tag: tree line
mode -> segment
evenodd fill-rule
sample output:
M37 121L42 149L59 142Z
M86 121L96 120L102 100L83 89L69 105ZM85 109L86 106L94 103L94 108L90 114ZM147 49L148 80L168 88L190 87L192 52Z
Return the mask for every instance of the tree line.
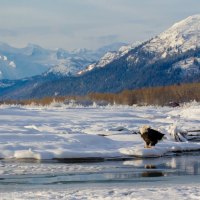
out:
M73 96L51 97L47 97L39 99L32 99L17 101L3 101L0 103L12 104L31 105L29 104L44 105L48 105L53 102L62 103L68 104L71 100L79 104L88 105L94 102L98 103L102 103L102 102L113 105L115 104L126 105L135 105L133 104L142 105L156 105L163 106L168 105L173 102L180 103L178 104L187 102L194 101L200 102L200 83L191 83L189 84L179 84L168 86L154 87L146 88L131 90L125 90L119 93L91 93L87 95L83 96Z

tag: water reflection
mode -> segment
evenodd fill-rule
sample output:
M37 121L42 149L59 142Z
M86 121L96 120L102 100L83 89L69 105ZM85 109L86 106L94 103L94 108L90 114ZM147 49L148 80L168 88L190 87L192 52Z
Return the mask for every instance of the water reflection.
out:
M145 169L156 169L156 166L154 165L145 165L145 167L144 165Z
M156 171L147 171L145 172L144 172L140 175L143 177L159 177L164 176L166 175L162 172Z
M183 176L192 175L200 175L200 155L194 154L187 154L183 155L179 155L171 157L152 158L146 159L134 159L126 161L113 161L90 163L66 163L44 162L46 163L28 161L24 162L11 161L0 160L0 185L10 185L14 184L23 185L28 185L63 184L86 183L115 182L141 182L154 181L159 177L163 180L169 177Z
M126 166L132 166L133 168L137 168L149 170L155 170L155 169L163 171L168 175L200 175L200 156L196 153L191 155L192 154L179 155L172 157L153 158L149 159L142 159L129 161L125 161L123 164Z

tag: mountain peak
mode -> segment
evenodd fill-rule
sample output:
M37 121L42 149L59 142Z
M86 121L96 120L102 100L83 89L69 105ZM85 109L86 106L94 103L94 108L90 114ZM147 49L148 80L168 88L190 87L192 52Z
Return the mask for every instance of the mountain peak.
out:
M176 30L179 32L186 32L186 33L188 32L195 31L196 34L197 30L199 33L200 29L200 15L192 15L194 16L190 16L185 19L180 21L180 22L175 23L169 30L168 28L168 31L171 30L175 29Z
M150 41L144 48L146 50L160 54L164 57L168 54L172 54L180 52L185 52L190 49L194 49L199 46L200 42L200 15L192 15L194 16L190 16L183 20L175 24L167 30L162 33L151 40Z
M200 14L195 14L197 15L193 15L188 17L184 19L179 22L175 23L174 26L177 25L182 25L190 23L199 22L200 20Z

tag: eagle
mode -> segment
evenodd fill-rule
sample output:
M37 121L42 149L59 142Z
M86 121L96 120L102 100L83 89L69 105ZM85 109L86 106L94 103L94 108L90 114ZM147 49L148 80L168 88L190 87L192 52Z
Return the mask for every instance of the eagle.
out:
M159 132L159 131L153 129L149 126L146 125L140 128L140 132L139 132L141 136L145 142L146 144L145 148L151 148L151 147L156 145L160 139L161 140L163 138L164 134Z

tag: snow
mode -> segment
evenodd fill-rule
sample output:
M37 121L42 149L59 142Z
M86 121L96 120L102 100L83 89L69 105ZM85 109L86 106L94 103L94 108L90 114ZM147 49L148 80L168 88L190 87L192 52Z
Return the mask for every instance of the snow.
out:
M109 45L105 48L94 50L81 49L77 50L71 51L60 49L55 50L45 49L38 45L33 44L29 44L23 48L15 48L8 45L4 43L0 43L0 71L2 71L0 78L3 79L9 79L11 80L16 79L20 79L37 75L40 75L44 73L48 74L48 73L65 76L70 74L75 75L80 71L90 64L95 62L101 58L107 51L112 50L117 50L120 44L114 44Z
M85 174L96 174L111 171L114 169L121 170L118 166L110 164L86 164L76 163L70 164L66 163L40 162L41 159L65 158L71 159L78 158L125 158L130 156L133 160L122 161L123 168L129 165L131 171L135 169L130 166L141 166L165 162L166 166L171 166L169 169L169 174L176 169L176 165L180 165L184 168L181 163L174 161L174 157L168 157L173 155L174 151L183 151L200 150L200 143L196 142L174 142L173 133L182 130L195 130L200 129L199 126L200 105L195 102L175 108L167 107L155 107L149 106L145 107L131 106L97 106L95 103L93 106L85 107L81 105L72 104L66 105L54 102L52 105L46 107L31 105L32 106L0 105L0 157L5 159L0 161L0 172L2 184L0 184L0 199L71 199L130 199L145 200L166 198L173 199L199 199L200 193L199 176L192 176L192 181L188 181L188 176L168 176L163 180L160 178L143 177L142 180L139 176L132 181L112 183L110 181L101 184L92 182L68 184L51 184L57 181L68 180L63 177L67 173L76 179L76 175ZM165 139L159 143L154 148L148 149L144 148L144 143L139 134L135 134L144 123L165 133ZM168 160L160 160L163 158L151 159L144 159L147 157L158 157L166 155ZM33 158L36 162L22 162L21 159L28 159ZM23 184L14 184L16 180ZM3 184L4 180L9 186ZM18 162L11 160L16 158ZM135 158L140 156L142 159ZM32 185L27 184L31 181ZM43 181L44 185L39 182ZM109 180L109 174L107 178Z
M197 63L196 65L194 62L195 59L199 64L200 62L200 58L196 57L191 57L186 59L179 61L181 62L178 62L173 65L173 69L177 69L178 68L182 70L182 74L188 77L191 76L191 77L200 72L200 68Z
M79 75L83 74L96 68L103 67L104 67L108 64L114 61L115 60L116 60L128 53L131 49L133 49L138 46L138 45L142 43L140 42L136 42L130 45L124 45L119 48L118 51L110 51L106 53L100 58L98 62L88 65L85 69L78 72Z
M13 159L31 158L40 160L44 159L65 158L103 158L134 157L160 157L178 151L183 151L200 150L200 143L184 142L175 142L173 132L177 126L184 130L199 129L199 122L200 106L197 104L189 107L185 106L177 109L165 107L161 108L151 107L141 107L111 106L101 107L95 106L87 107L72 105L57 105L55 103L48 107L32 106L12 106L2 105L0 108L0 144L0 158ZM150 125L166 134L166 138L153 148L148 149L144 148L144 143L139 134L132 134L138 132L139 128L145 124Z
M5 61L7 61L9 59L5 56L4 55L2 59Z
M150 60L149 63L152 63L162 58L166 58L166 57L185 52L192 49L196 49L200 43L200 15L193 15L175 24L167 30L156 36L148 42L142 46L142 49L148 52L156 54L155 55L154 59ZM141 43L137 42L135 44L131 45L122 46L118 51L112 52L107 52L98 62L88 65L85 69L78 72L79 75L100 67L104 67L123 56L136 47ZM191 60L195 58L190 58L190 60L183 60L180 62L175 64L174 69L179 68L183 69L183 75L188 76L192 76L197 73L199 73L199 66L194 65ZM127 61L130 62L137 63L140 59L136 54L132 54L127 56ZM189 63L184 63L187 62Z
M97 65L97 67L102 67L113 61L113 60L118 58L118 56L116 52L109 52L105 54L100 60Z
M185 52L190 49L195 49L198 45L200 42L200 15L193 15L177 23L176 23L170 28L154 38L147 44L143 47L148 51L149 51L157 53L163 57L165 57L168 55L173 55L174 53L178 53L179 51L184 52Z
M14 68L16 67L16 64L12 61L10 61L9 63L9 67L10 66Z
M108 200L119 200L123 199L130 200L148 200L155 199L153 200L168 199L179 199L188 200L186 199L194 200L198 200L200 195L200 188L199 183L183 184L182 185L178 184L173 184L169 185L165 184L159 185L159 184L152 186L149 183L148 186L142 186L135 185L132 187L128 185L115 187L107 185L106 187L102 187L86 186L82 188L77 187L75 188L69 186L65 188L61 189L52 188L50 187L42 189L34 189L23 191L14 191L10 192L2 191L1 195L3 196L3 199L14 199L27 200L32 199L30 200L37 199L50 199L54 200L59 199L75 200L80 199L90 200L94 199L101 200L105 199Z
M119 58L120 56L119 52L107 52L104 56L100 58L100 60L96 63L91 64L89 65L84 69L78 72L79 75L83 74L94 69L95 68L103 67L115 60Z
M194 66L194 58L190 57L192 58L187 58L189 59L182 60L174 65L174 68L178 68L187 69L193 66Z
M13 85L11 84L13 83L4 83L0 82L0 88L5 88ZM2 73L0 70L0 77Z
M71 69L67 67L63 64L60 64L60 65L53 67L52 67L45 73L46 75L52 73L56 75L61 75L65 76L69 74L71 72L69 71L73 69L71 67Z

